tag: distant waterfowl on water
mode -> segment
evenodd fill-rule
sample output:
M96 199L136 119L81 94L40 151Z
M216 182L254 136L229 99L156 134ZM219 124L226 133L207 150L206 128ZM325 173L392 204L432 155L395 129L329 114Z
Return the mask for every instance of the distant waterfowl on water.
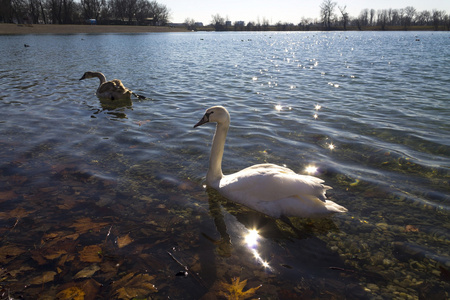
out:
M130 100L132 95L140 99L146 99L146 97L137 94L128 89L124 86L120 80L116 79L110 81L106 81L105 75L100 72L85 72L80 80L91 78L99 78L100 84L96 92L97 97L104 99L115 100Z
M222 174L222 164L225 142L230 123L230 116L227 110L221 106L215 106L206 110L203 118L193 127L195 128L206 123L213 122L217 123L212 145L208 172L206 176L206 183L230 200L244 205L274 218L287 217L321 217L333 214L347 212L346 208L326 199L326 192L330 187L322 184L323 180L313 176L297 174L290 169L273 164L258 164L244 169L233 174L226 175Z

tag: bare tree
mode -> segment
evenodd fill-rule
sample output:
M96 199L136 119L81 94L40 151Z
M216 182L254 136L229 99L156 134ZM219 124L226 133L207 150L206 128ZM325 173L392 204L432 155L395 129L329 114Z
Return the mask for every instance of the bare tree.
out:
M441 22L441 20L445 14L446 13L441 11L435 10L432 11L433 25L434 29L437 30L439 29L439 26Z
M186 18L184 22L184 25L185 23L187 29L190 30L194 30L196 29L195 20L192 18Z
M225 23L225 19L222 17L217 13L216 15L212 15L212 19L211 23L214 27L216 31L220 31L224 30Z
M83 12L83 17L86 19L98 19L99 17L102 6L107 4L102 0L81 0L81 5Z
M152 10L153 17L156 23L153 25L166 25L169 21L170 14L170 10L166 5L158 3L157 1L151 1L150 3Z
M361 11L359 16L359 20L360 20L362 26L367 26L369 23L369 9L365 9Z
M443 20L442 20L447 31L450 31L450 15L446 14L445 15L443 18Z
M386 25L388 24L389 18L389 14L388 10L384 9L378 11L378 18L377 16L378 23L381 27L382 30L386 30Z
M269 28L269 24L270 26L269 20L264 17L263 16L262 23L262 30L268 30Z
M347 30L347 25L349 21L349 16L347 12L346 11L346 7L345 5L342 9L342 7L338 7L341 14L341 18L344 29L344 31Z
M331 22L333 14L333 12L337 4L331 0L323 0L322 4L320 5L321 13L321 18L323 23L327 30L330 30L331 28Z
M416 10L415 8L411 6L407 6L404 10L405 15L404 16L404 28L407 29L411 24L416 14Z
M417 24L422 25L428 25L431 19L431 15L430 11L426 10L425 10L416 14L416 20Z
M372 9L370 11L370 20L369 22L370 26L373 26L375 21L375 11L376 10Z

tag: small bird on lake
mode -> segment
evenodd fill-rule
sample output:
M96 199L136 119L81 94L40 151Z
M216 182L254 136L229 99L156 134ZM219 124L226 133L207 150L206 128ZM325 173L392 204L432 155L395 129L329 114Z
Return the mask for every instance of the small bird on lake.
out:
M326 199L326 193L331 187L322 184L323 180L313 176L297 174L290 169L273 164L258 164L229 175L222 174L222 161L226 137L230 124L230 116L227 110L221 106L215 106L206 110L203 118L193 127L195 128L206 123L213 122L217 123L212 145L208 171L206 177L206 183L230 200L275 218L290 217L321 217L333 214L347 212L346 208Z
M146 97L137 94L128 89L124 86L120 80L116 79L110 81L106 81L105 75L100 72L85 72L80 80L91 78L99 78L100 84L96 92L97 97L102 99L117 100L130 100L132 95L140 99L146 99Z

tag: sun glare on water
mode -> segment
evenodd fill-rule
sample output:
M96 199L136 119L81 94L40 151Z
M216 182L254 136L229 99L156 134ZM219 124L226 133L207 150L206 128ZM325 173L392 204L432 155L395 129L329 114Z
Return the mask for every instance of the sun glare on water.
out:
M252 253L257 262L261 264L264 268L269 269L270 269L270 266L268 262L262 258L257 249L258 245L258 241L260 237L257 230L253 229L248 231L244 238L245 243Z
M305 172L308 174L313 174L317 173L318 170L317 167L316 167L312 165L309 165L311 166L307 166L305 169Z
M250 230L249 230L248 234L245 237L245 242L249 248L254 248L256 245L257 247L258 237L259 239L258 231L254 229Z

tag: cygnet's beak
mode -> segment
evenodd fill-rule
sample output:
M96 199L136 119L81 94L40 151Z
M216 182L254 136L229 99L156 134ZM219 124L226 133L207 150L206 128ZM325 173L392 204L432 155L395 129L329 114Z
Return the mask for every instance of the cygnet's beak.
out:
M196 124L194 125L194 129L195 128L209 122L209 115L205 114L201 120Z

